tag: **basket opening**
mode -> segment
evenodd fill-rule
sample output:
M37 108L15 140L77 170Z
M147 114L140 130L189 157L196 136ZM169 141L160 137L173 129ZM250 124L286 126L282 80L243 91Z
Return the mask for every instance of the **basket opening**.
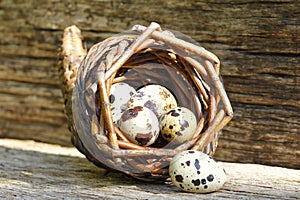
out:
M137 90L147 85L156 84L166 87L175 97L179 106L185 107L191 110L195 115L198 122L205 111L202 104L203 104L196 86L191 77L188 70L194 69L180 56L171 51L158 49L152 49L148 48L136 53L117 71L113 81L109 87L114 83L121 82L126 83L133 87ZM160 133L159 136L154 144L153 144L148 147L159 148L164 148L173 149L179 146L181 144L174 144L168 142L162 138ZM99 94L97 91L95 97L96 101L96 105L100 105L99 100ZM100 116L100 109L97 113L98 119Z
M180 62L181 57L169 51L156 50L150 49L152 50L146 50L139 53L133 55L124 65L117 73L117 77L122 77L124 78L123 82L127 83L132 86L137 90L147 85L153 84L157 84L165 87L173 94L177 101L179 105L190 109L195 115L198 121L201 115L201 106L197 106L197 102L201 102L195 86L193 82Z

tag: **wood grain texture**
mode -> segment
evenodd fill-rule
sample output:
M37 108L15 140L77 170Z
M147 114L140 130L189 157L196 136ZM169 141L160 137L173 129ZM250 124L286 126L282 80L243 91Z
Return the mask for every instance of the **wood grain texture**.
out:
M181 191L173 185L167 184L160 184L144 182L133 179L121 173L111 173L105 174L105 170L96 167L88 161L74 148L61 147L57 145L52 145L30 141L23 141L4 139L0 139L0 198L7 199L112 199L200 199L295 199L300 197L299 186L300 188L300 170L291 169L253 164L221 163L226 171L228 176L228 180L220 191L208 194L202 194L186 193Z
M70 135L68 131L63 109L63 101L59 86L58 71L56 66L57 58L57 50L60 45L64 28L73 24L77 25L82 31L87 49L93 44L121 31L126 30L135 24L147 25L152 21L159 22L162 27L180 31L196 39L202 46L216 54L222 62L221 71L226 90L231 100L235 112L235 116L231 123L224 129L215 158L224 161L260 163L296 168L300 168L300 119L299 115L300 107L299 103L300 99L299 87L300 79L300 33L299 21L300 17L299 2L291 0L259 0L231 1L213 0L208 3L204 1L136 1L111 1L89 2L77 0L72 2L55 0L47 1L15 1L3 0L0 3L0 120L0 137L7 137L29 139L67 145L71 145L69 141Z

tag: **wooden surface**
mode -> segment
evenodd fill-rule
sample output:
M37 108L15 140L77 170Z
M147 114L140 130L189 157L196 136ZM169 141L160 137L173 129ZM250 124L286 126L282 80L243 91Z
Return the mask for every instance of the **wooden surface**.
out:
M57 51L64 28L72 24L77 25L83 32L87 47L116 33L127 29L136 24L148 25L150 21L158 21L162 27L177 30L189 35L198 41L207 49L218 55L222 63L221 73L224 81L226 90L232 102L235 114L234 119L224 130L216 156L217 159L225 161L259 163L296 168L300 168L300 119L299 115L300 105L299 81L300 65L299 2L295 0L284 0L280 1L262 0L229 1L215 0L209 2L201 1L122 1L103 1L99 2L79 1L60 1L56 0L46 1L16 1L2 0L0 6L0 137L31 139L70 146L70 133L68 132L63 110L63 101L59 86L58 74L56 65L57 57Z
M198 194L181 192L177 187L169 184L160 184L138 181L120 173L111 173L105 174L105 170L96 167L85 159L73 148L63 147L30 141L22 141L6 139L0 139L0 198L7 199L179 199L288 199L295 199L300 198L300 170L296 170L269 166L249 164L221 163L225 169L228 175L228 180L222 189L216 192L208 194Z

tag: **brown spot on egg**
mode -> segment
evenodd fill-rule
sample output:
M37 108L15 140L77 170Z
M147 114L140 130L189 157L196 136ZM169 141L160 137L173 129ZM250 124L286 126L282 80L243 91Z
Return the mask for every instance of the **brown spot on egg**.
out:
M194 180L192 180L193 185L195 186L199 186L200 184L200 180L198 179Z
M166 90L162 90L162 91L158 93L162 96L163 96L164 99L168 99L170 97L170 93Z
M175 178L177 182L183 182L183 178L184 179L182 175L176 175Z
M167 104L162 108L166 111L174 107L174 105L172 104Z
M141 98L145 95L145 93L141 91L138 91L134 96L134 97Z
M190 166L190 161L186 161L186 165L189 166Z
M150 131L149 133L145 134L146 133L138 133L135 138L135 139L139 144L143 146L145 145L152 139L153 135Z
M121 117L122 121L124 122L131 119L136 117L139 114L137 113L143 110L143 107L141 106L137 106L133 108L131 108L125 111Z
M214 177L211 173L207 178L208 181L211 182L214 180Z
M133 98L129 99L128 104L131 104L135 101L132 99Z
M200 163L198 159L195 159L195 161L194 165L197 170L201 169L200 168Z
M156 113L157 107L157 105L153 102L150 100L149 100L145 102L144 105L144 106L148 108L156 114L156 116L158 116L157 111Z
M152 129L152 126L150 122L148 121L146 125L147 129L150 130Z
M184 120L179 120L180 128L181 131L184 130L184 129L189 127L189 125L188 121Z
M109 99L110 103L114 103L115 99L115 97L112 93L109 97Z
M179 131L178 131L174 133L178 136L182 136L183 134Z
M178 117L180 114L175 111L177 110L171 110L166 114L171 114L171 116L176 117Z

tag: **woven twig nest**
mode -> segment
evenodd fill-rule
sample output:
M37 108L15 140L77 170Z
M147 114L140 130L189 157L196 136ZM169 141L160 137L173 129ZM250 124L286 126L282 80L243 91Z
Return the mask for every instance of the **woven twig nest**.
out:
M165 181L168 177L168 166L173 156L184 150L198 150L212 156L216 149L220 130L231 120L233 112L219 75L219 69L220 63L217 57L203 48L198 46L189 38L179 33L161 30L158 24L153 23L148 27L137 25L129 31L109 38L93 46L87 54L82 47L80 31L74 26L65 29L63 44L63 51L64 61L62 66L63 90L73 143L87 158L98 166L123 172L139 179ZM113 122L109 96L111 85L118 82L126 82L136 89L151 84L158 84L167 87L175 96L179 104L192 110L197 120L197 126L193 137L183 143L173 146L163 142L159 139L155 144L146 147L130 142L119 128Z

